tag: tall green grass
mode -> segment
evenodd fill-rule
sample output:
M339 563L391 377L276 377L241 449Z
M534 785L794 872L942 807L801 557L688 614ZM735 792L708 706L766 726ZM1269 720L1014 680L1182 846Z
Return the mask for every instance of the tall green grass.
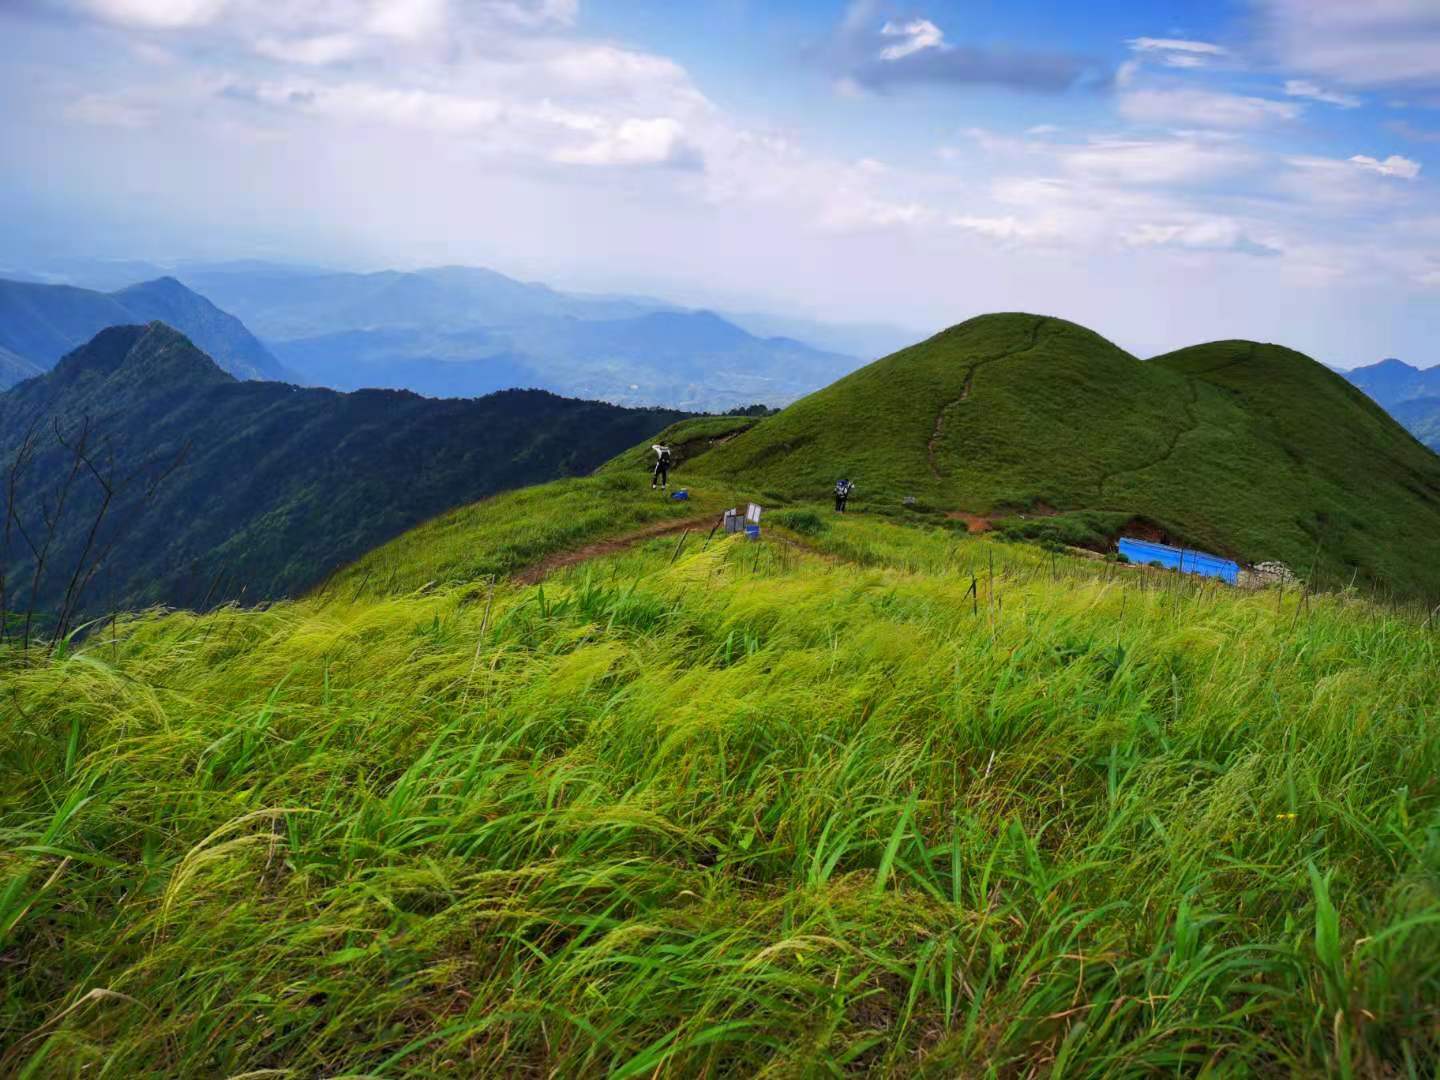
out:
M377 598L342 590L264 611L140 617L46 662L6 658L0 733L0 1072L22 1075L918 1075L1433 1075L1440 1061L1440 692L1436 634L1352 598L1242 593L1161 575L1058 558L1031 548L853 518L829 518L813 538L654 540L530 587L477 582Z
M626 534L664 520L680 521L721 511L726 505L713 487L689 488L683 475L672 474L673 490L687 487L691 498L679 502L651 489L644 469L632 469L628 474L616 472L555 482L507 493L455 509L366 554L316 590L321 596L380 596L464 583L510 573L540 562L549 555Z

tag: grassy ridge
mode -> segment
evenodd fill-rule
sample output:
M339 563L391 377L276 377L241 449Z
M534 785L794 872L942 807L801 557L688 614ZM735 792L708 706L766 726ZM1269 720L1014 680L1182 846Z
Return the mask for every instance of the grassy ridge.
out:
M756 418L741 416L705 416L684 419L670 425L648 440L616 456L596 471L603 473L627 473L638 476L653 468L656 459L652 449L653 445L664 443L671 447L673 462L676 468L696 458L754 426Z
M1278 508L1292 514L1311 551L1295 551L1290 561L1303 568L1318 558L1323 577L1344 582L1352 569L1396 589L1440 600L1440 459L1418 442L1357 387L1303 355L1278 346L1232 341L1194 347L1158 358L1152 362L1188 376L1197 386L1196 426L1177 445L1168 482L1155 483L1154 497L1202 506L1204 517L1243 549L1257 550L1267 543L1266 531ZM1226 483L1220 469L1246 476L1244 485ZM1140 486L1132 476L1131 491Z
M1291 350L1247 342L1216 342L1144 363L1090 331L1059 319L1005 313L975 318L849 375L723 444L693 464L695 473L800 498L822 497L842 474L856 480L858 506L895 506L908 496L934 507L983 513L1041 506L1153 522L1174 539L1251 562L1278 559L1333 586L1355 581L1410 597L1440 598L1440 460L1335 373Z
M805 522L815 548L722 541L675 556L673 539L654 541L530 588L501 584L492 602L468 584L376 599L342 591L261 611L142 618L47 664L5 659L0 755L0 1072L221 1076L274 1068L306 1075L830 1075L1432 1074L1440 996L1440 689L1436 635L1348 598L1248 595L875 520ZM405 557L452 566L464 528L415 532Z
M690 499L681 503L650 489L641 468L549 483L504 494L450 511L363 556L321 587L328 594L382 596L436 586L446 586L509 574L542 561L545 557L590 543L621 536L661 521L681 522L705 514L719 514L728 504L712 489L690 489Z

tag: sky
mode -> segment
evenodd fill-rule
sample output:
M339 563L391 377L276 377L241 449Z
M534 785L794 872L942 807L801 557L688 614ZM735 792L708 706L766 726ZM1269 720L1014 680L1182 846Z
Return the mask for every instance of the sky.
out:
M1073 318L1143 356L1219 337L1278 341L1343 368L1394 355L1424 367L1440 361L1434 334L1440 282L1440 0L685 0L0 0L0 266L23 267L49 258L274 259L362 269L465 263L569 288L647 293L686 303L933 330L990 310L1024 310Z

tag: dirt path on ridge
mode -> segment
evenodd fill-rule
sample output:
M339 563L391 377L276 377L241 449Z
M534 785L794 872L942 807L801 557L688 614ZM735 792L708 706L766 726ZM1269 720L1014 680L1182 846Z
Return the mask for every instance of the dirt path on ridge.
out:
M974 361L968 367L960 396L942 407L937 415L932 435L927 444L927 459L932 476L937 480L943 479L937 460L937 450L943 435L945 414L967 400L971 392L976 371L980 367L1026 353L1037 347L1041 330L1048 321L1048 317L1040 316L1030 331L1029 342L1021 347Z
M705 528L720 520L719 513L707 513L684 519L663 519L624 534L596 541L574 549L552 553L536 563L515 572L510 578L517 583L529 585L537 583L556 570L627 549L645 540L690 529Z

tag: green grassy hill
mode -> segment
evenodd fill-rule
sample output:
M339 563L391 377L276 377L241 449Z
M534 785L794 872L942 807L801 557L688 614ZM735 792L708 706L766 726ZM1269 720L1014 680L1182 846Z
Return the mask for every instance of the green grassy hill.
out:
M1424 611L1371 604L1363 591L1244 590L967 533L926 508L841 516L776 505L760 543L709 533L718 509L749 497L825 494L838 456L882 510L910 490L938 505L986 510L1041 501L1097 521L1147 514L1245 546L1336 523L1363 534L1365 499L1428 507L1430 475L1402 436L1293 352L1241 342L1204 346L1144 364L1067 323L1013 315L959 326L749 427L710 417L670 427L688 503L650 493L645 442L593 475L511 492L440 516L373 551L305 597L256 609L140 614L50 651L0 643L0 911L0 1075L217 1076L1433 1076L1440 1067L1440 632ZM1351 456L1373 471L1367 489L1343 474ZM1226 471L1250 461L1252 495ZM1026 452L1057 459L1049 479Z
M412 533L387 551L420 567L410 580L352 581L264 609L138 616L51 657L0 652L0 1073L25 1076L858 1075L886 1076L1432 1075L1440 1060L1440 738L1440 634L1353 597L1250 594L954 532L853 515L753 542L660 537L557 572L538 586L479 578L434 585L433 566L496 572L560 543L596 494L635 481L609 475L515 493ZM636 499L638 515L680 513L676 506Z
M417 523L490 494L569 475L584 475L647 432L684 416L674 411L629 409L518 389L469 400L436 400L396 391L337 392L233 379L181 334L159 323L107 329L44 375L0 394L0 504L12 526L0 536L0 609L25 612L32 601L42 618L71 608L94 615L155 604L196 607L241 598L251 603L293 594ZM97 476L84 472L67 490L77 433L88 420ZM35 433L34 456L12 476L11 463L24 459L29 432ZM114 491L107 503L102 477Z
M1252 562L1279 559L1328 581L1358 580L1403 594L1440 595L1440 461L1343 378L1296 352L1247 342L1218 342L1143 362L1082 327L1057 319L1019 313L975 318L858 371L763 421L695 463L695 473L793 497L821 499L841 474L857 482L859 504L890 508L908 496L937 509L985 513L1066 511L1088 522L1145 519L1173 539Z

